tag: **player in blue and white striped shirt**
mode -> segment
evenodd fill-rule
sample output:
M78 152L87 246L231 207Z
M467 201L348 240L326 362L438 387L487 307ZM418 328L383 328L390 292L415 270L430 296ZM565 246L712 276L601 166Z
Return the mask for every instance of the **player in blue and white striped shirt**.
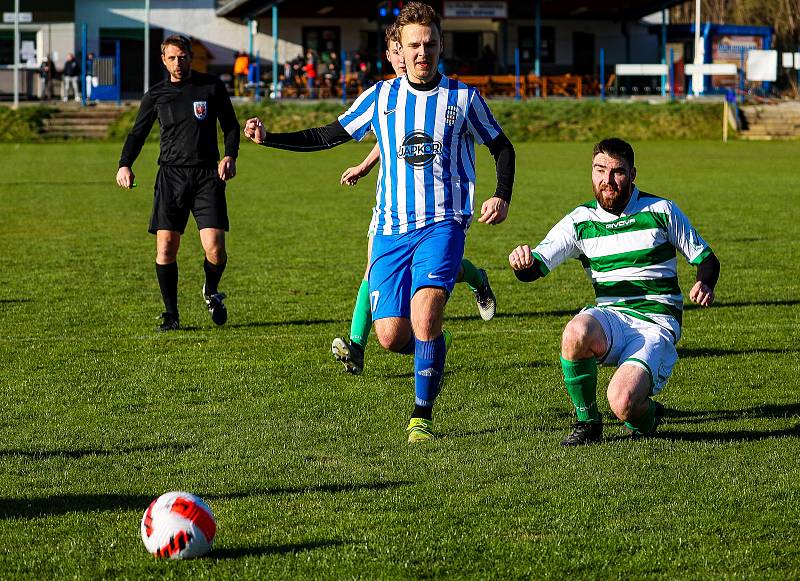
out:
M333 147L354 138L360 140L371 130L376 134L381 151L381 165L375 211L376 229L369 278L370 295L376 334L381 344L391 351L415 355L415 407L407 429L409 443L433 440L432 408L442 382L446 349L442 327L443 309L453 288L464 251L466 233L473 216L475 184L475 142L487 145L496 160L497 184L496 193L482 204L478 222L496 225L505 220L512 192L514 172L514 148L495 120L479 93L473 88L441 75L437 68L442 49L441 23L434 10L421 2L409 2L397 18L407 76L377 84L364 92L339 120L327 126L288 134L269 134L258 117L247 121L244 133L259 144L299 151L313 151Z
M369 287L369 271L371 263L371 254L376 228L378 214L376 213L370 223L368 233L367 262L365 273L359 287L351 320L349 337L335 337L330 348L336 360L343 364L346 372L356 375L362 373L364 366L364 354L372 324L372 318ZM486 271L476 266L464 256L462 260L456 282L466 284L474 294L479 314L484 321L489 321L494 317L496 309L496 298L492 290ZM381 159L381 148L377 142L366 158L357 166L346 169L340 180L343 185L353 186L362 178L369 174L372 169ZM397 77L405 77L406 71L399 37L396 26L392 24L386 31L386 56ZM376 206L383 199L379 194ZM443 331L447 337L448 331Z

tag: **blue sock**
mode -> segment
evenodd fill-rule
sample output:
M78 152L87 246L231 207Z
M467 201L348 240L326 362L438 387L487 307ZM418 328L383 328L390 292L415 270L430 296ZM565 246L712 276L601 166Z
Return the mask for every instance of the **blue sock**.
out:
M446 351L444 335L440 335L435 340L429 341L416 340L415 355L415 405L432 408L435 399L439 393L444 367Z

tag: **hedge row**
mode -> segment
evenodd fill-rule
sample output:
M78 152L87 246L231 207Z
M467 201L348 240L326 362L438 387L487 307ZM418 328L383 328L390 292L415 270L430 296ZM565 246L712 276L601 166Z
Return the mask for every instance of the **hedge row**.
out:
M57 110L51 107L37 106L26 106L15 110L8 107L0 107L0 142L19 142L42 141L41 130L44 124L44 120L52 115Z
M690 103L651 104L644 102L602 102L595 100L553 100L547 101L531 100L519 103L512 101L490 101L490 106L499 123L512 141L596 141L600 136L621 135L632 141L674 139L717 139L721 130L722 104ZM321 103L307 104L292 102L237 105L237 114L241 123L249 117L260 116L272 132L293 131L309 127L328 124L342 112L343 106L335 103ZM136 112L129 112L112 128L111 137L124 137L132 124Z
M721 130L722 104L683 103L653 104L642 102L602 102L595 100L532 100L523 102L490 100L489 104L498 121L512 141L593 141L603 136L618 135L633 141L654 140L717 139ZM341 104L326 102L312 103L284 102L278 103L267 102L260 104L236 105L236 111L241 124L251 116L260 116L272 132L292 131L330 123L344 110ZM52 114L53 109L44 107L24 107L16 111L0 107L0 141L33 141L42 139L39 134L43 119ZM136 110L125 110L109 129L108 139L123 139L130 129L135 118ZM149 139L157 141L158 135L156 126Z

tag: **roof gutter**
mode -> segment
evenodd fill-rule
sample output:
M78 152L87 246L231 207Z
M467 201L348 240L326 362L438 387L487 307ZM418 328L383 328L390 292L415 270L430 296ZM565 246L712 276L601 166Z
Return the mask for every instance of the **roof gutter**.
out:
M269 10L274 6L282 3L283 0L232 0L218 9L215 14L219 17L238 18L252 18L260 15ZM248 5L252 7L248 10Z

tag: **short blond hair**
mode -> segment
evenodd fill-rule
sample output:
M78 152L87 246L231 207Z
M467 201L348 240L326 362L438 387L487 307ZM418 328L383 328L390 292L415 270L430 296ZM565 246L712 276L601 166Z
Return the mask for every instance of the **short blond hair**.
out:
M400 12L394 24L397 30L397 36L399 40L403 26L410 24L425 25L431 25L436 27L440 37L442 36L442 30L441 19L434 9L430 6L421 2L413 1L405 5Z

